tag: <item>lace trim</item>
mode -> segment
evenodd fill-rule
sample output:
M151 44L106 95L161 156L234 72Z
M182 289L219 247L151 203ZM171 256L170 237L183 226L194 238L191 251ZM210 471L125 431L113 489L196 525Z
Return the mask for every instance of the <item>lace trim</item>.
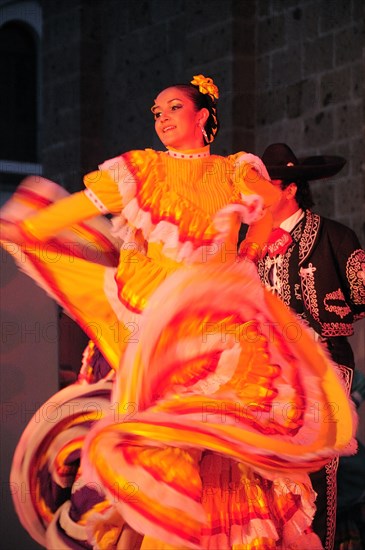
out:
M101 167L117 183L124 207L117 219L112 223L120 238L129 242L131 238L130 227L137 228L148 242L160 242L164 244L163 252L166 256L179 261L195 256L195 262L207 257L207 246L224 243L230 232L233 214L238 216L243 223L250 223L258 219L262 213L262 200L249 190L244 194L234 178L231 174L232 192L225 206L213 216L171 188L166 179L167 160L166 155L177 158L197 159L210 156L209 148L198 150L181 152L172 150L157 152L151 149L131 151L104 163ZM231 175L230 167L234 170L233 161L225 160L222 165ZM97 206L100 210L104 206L99 199ZM90 193L89 198L96 199ZM211 257L211 249L208 253Z
M171 150L169 150L165 153L174 158L187 159L194 159L205 158L210 156L210 151L204 151L197 153L181 153L177 151Z
M241 197L239 190L232 184L232 195L229 201L230 206L220 212L214 217L175 191L171 189L166 181L166 164L164 160L166 154L186 155L186 158L208 154L205 150L197 153L168 151L164 153L160 153L150 150L129 152L123 155L123 161L128 172L128 176L124 177L119 188L125 206L121 214L120 228L124 239L123 230L129 224L141 230L145 238L150 242L162 242L166 245L163 253L180 261L200 249L215 242L223 242L229 232L232 213L236 212L245 223L249 223L259 217L262 209L260 198L252 194ZM125 183L128 179L128 196L126 198ZM129 193L134 189L134 197Z
M87 188L84 192L85 194L88 198L98 209L102 214L106 214L109 213L109 210L102 202L98 197L91 189Z

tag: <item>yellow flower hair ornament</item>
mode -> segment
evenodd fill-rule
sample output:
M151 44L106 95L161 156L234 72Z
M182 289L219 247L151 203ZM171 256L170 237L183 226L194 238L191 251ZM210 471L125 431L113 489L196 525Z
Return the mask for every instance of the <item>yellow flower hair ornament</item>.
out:
M218 88L214 83L212 79L201 74L193 77L191 84L198 86L199 91L204 94L208 94L214 102L216 100L219 98L219 92Z

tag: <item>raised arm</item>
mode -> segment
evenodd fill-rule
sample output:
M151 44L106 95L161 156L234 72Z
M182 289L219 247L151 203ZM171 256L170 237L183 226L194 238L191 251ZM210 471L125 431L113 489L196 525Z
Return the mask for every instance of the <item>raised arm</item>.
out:
M59 199L52 203L41 208L37 213L26 216L16 223L2 220L1 225L1 240L21 244L25 241L46 241L64 229L97 216L110 212L116 213L122 209L122 202L117 184L107 171L99 170L86 175L84 181L87 189ZM16 190L20 196L22 192L30 191L28 186L22 185ZM40 186L44 182L57 187L54 183L39 177L38 182ZM32 176L26 180L31 180Z
M240 153L234 156L235 172L235 184L239 189L242 194L254 194L260 196L263 202L263 213L261 218L250 224L245 238L240 247L239 254L256 262L261 257L273 227L272 215L269 208L280 199L282 191L277 187L272 184L268 173L260 158L250 153Z

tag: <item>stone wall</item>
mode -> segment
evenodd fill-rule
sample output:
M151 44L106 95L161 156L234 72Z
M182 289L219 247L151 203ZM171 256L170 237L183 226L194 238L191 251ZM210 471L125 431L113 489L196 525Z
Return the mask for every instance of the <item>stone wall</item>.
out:
M319 153L343 155L348 161L339 175L328 180L312 183L317 212L342 222L354 229L363 243L365 243L364 210L365 171L364 126L364 5L362 0L258 0L257 5L257 71L256 150L259 155L269 143L283 141L289 144L300 157Z
M194 74L204 73L214 78L222 90L219 109L222 130L214 146L214 152L227 153L233 150L234 134L239 133L245 149L252 150L254 143L254 7L255 1L198 0L193 3L188 0L153 0L142 2L126 0L107 0L103 2L61 0L57 2L42 1L44 21L43 66L43 162L45 175L55 179L71 190L80 189L82 175L101 161L129 149L145 147L162 147L155 134L149 109L156 94L164 87L173 83L189 81Z
M225 153L242 149L260 154L268 144L277 141L286 141L299 156L322 153L343 155L349 160L339 176L313 184L317 210L352 227L364 244L364 103L362 78L364 61L363 44L363 1L359 0L200 0L149 0L138 2L127 0L86 1L61 0L57 2L43 1L44 28L43 51L43 110L44 114L43 159L45 172L72 190L80 188L82 175L104 159L129 149L143 147L161 147L151 124L149 108L158 90L172 83L188 81L192 75L201 73L213 76L222 90L219 106L221 130L214 147L214 152Z

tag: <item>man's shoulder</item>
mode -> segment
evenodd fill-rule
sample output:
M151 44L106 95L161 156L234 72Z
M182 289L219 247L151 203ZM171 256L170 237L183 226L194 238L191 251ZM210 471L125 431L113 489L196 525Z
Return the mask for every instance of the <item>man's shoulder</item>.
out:
M322 229L322 233L327 233L330 237L341 238L341 240L345 239L349 239L355 242L360 242L354 230L348 226L336 220L319 215L318 216Z
M348 226L336 220L319 215L320 221L321 219L321 224L330 230L337 231L346 232L355 234L355 232Z

